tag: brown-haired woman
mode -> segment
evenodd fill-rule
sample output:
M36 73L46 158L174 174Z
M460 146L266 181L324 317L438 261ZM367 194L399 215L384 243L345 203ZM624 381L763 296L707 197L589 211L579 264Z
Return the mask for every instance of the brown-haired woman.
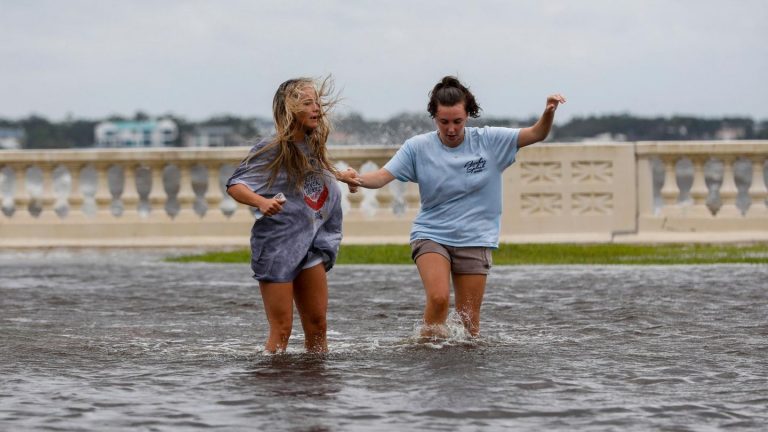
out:
M292 330L294 301L300 317L305 336L305 347L308 352L327 352L326 319L328 296L326 273L334 265L341 238L342 211L340 204L340 192L336 180L347 182L353 190L357 183L354 170L338 172L328 160L326 144L330 129L328 113L334 102L330 96L332 84L328 78L318 83L309 78L296 78L281 83L272 101L276 136L259 141L227 182L227 192L237 201L257 209L257 218L251 230L251 268L259 285L269 326L269 335L264 349L271 353L285 350Z
M549 133L558 104L566 102L562 95L556 94L547 97L544 113L533 126L520 129L493 127L465 127L468 117L479 117L480 108L473 94L456 77L446 76L432 88L427 109L437 125L437 130L410 138L383 168L360 176L361 186L367 188L380 188L395 179L419 183L421 208L414 221L411 233L412 257L416 264L424 286L426 298L422 336L443 337L448 335L445 323L449 311L451 279L455 293L455 308L469 334L475 337L480 331L480 310L491 263L491 249L498 248L501 208L501 177L504 170L513 163L518 149L545 139Z

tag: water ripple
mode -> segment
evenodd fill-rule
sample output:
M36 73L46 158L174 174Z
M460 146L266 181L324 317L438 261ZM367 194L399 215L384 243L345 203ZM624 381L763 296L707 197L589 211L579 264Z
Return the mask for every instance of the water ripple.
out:
M422 342L418 332L424 295L413 266L339 266L329 274L329 354L305 354L299 319L286 354L267 355L261 351L266 328L259 292L245 265L169 264L161 262L162 252L107 253L55 251L50 253L0 254L0 430L199 430L432 430L524 429L531 430L702 430L725 428L760 430L768 421L767 327L768 309L763 286L768 277L766 266L735 265L668 267L600 266L496 267L490 277L483 308L482 337L468 338L453 315L450 339Z

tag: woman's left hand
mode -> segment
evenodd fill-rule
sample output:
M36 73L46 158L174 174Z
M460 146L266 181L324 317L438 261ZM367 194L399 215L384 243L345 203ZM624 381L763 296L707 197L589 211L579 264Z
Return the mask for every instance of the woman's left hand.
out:
M549 112L549 113L553 112L557 109L558 105L562 103L566 103L566 100L564 96L558 93L559 94L554 94L547 97L546 107L545 112Z

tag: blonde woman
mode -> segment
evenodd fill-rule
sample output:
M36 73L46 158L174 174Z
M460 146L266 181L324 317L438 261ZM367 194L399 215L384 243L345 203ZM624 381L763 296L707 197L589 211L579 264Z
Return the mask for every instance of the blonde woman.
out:
M251 230L251 268L259 284L270 331L264 349L271 353L285 351L292 329L294 302L299 313L305 336L305 347L308 352L327 352L326 317L328 297L326 272L333 267L341 239L342 212L340 204L340 191L336 180L347 182L353 190L356 184L354 169L339 173L329 161L326 148L330 127L328 112L334 102L330 96L332 84L328 78L318 83L308 78L297 78L286 81L279 86L272 102L276 136L259 141L227 182L227 192L237 201L257 209L257 218Z

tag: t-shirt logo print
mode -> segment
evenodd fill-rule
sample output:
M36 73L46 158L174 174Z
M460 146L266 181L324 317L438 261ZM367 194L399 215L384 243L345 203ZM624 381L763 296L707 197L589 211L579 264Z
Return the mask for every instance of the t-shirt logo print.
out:
M467 162L464 166L466 173L470 174L479 173L485 170L486 164L486 160L481 156L476 160Z
M314 210L317 211L322 208L328 196L329 192L321 175L311 174L305 178L303 187L304 191L304 199L307 205Z

